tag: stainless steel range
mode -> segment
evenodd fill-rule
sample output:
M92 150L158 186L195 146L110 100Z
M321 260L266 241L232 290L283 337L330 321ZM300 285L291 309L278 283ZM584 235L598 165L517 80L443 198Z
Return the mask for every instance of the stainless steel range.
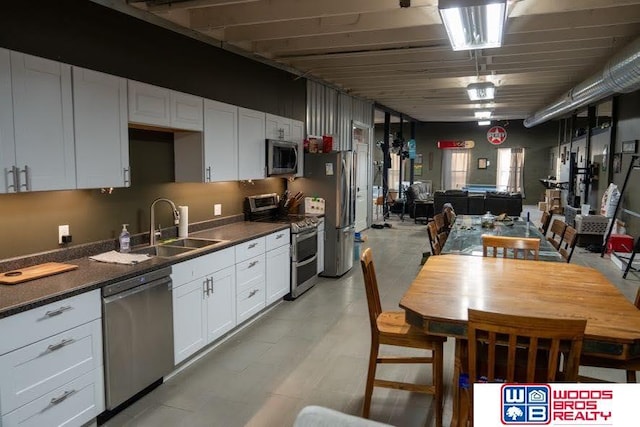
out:
M289 214L286 207L277 194L273 193L246 197L245 205L245 218L250 221L269 222L290 224L291 238L291 277L290 292L284 299L295 299L315 284L317 280L318 246L318 219L314 217L308 217Z

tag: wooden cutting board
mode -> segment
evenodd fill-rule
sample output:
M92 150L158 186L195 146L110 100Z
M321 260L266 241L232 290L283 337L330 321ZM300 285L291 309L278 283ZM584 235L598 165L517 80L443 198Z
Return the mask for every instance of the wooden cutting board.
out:
M77 269L77 265L66 264L62 263L50 262L3 273L0 273L0 284L6 284L11 285L20 283L72 270Z

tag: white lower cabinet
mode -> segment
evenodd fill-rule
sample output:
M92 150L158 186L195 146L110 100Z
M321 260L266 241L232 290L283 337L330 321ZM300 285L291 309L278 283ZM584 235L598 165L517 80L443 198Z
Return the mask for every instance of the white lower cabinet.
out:
M275 232L265 238L267 242L266 247L266 305L269 305L279 300L290 292L291 265L290 256L290 229Z
M100 290L95 290L5 318L0 320L0 332L3 337L18 336L22 338L5 340L5 345L0 348L0 402L2 426L32 426L53 425L80 426L92 420L104 410L104 391L101 312L100 307ZM20 335L14 331L24 331Z
M237 286L237 323L239 324L245 321L263 309L266 303L265 294L266 289L265 272L266 272L265 265L266 260L263 248L263 253L255 257L236 264Z
M174 359L176 364L181 362L208 344L212 342L235 327L236 322L235 309L235 287L236 283L234 263L234 252L233 247L174 265L172 274L173 284L174 338Z

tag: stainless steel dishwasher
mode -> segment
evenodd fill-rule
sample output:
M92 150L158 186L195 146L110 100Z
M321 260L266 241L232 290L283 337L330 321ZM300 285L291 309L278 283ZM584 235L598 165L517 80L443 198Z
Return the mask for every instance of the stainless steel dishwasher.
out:
M173 350L173 321L171 267L168 267L104 287L102 291L103 301L103 321L106 406L108 410L112 410L171 371L174 365Z

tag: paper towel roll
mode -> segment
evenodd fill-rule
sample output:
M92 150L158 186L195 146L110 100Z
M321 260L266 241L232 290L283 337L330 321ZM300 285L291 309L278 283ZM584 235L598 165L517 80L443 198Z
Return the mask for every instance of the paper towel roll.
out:
M180 214L180 217L178 235L181 239L182 238L188 237L188 206L178 206L178 210Z

